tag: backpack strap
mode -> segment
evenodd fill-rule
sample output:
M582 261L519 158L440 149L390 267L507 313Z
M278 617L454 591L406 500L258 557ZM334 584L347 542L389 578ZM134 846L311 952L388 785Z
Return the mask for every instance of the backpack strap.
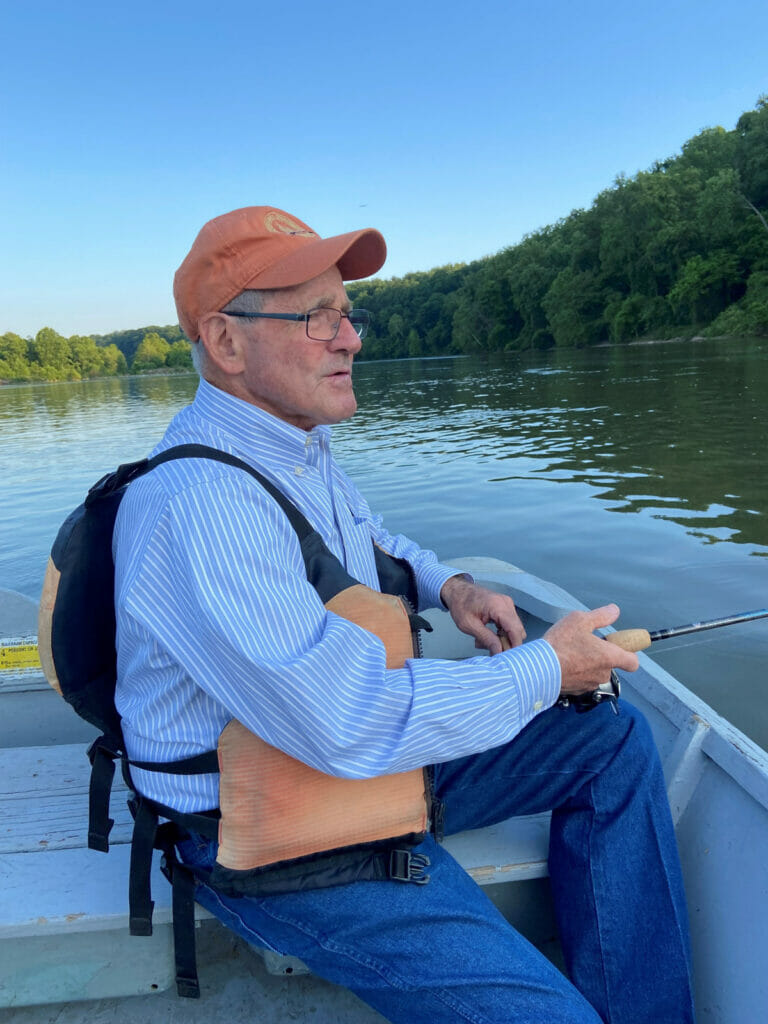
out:
M172 920L177 994L182 997L199 998L200 992L197 970L194 912L194 893L196 878L194 871L181 862L176 853L175 844L188 835L187 828L191 828L213 839L217 834L218 812L180 814L137 794L128 802L134 821L129 873L129 929L132 936L152 936L152 920L154 905L151 895L151 870L154 849L162 851L161 869L172 886ZM160 824L159 817L172 814L174 819Z
M113 749L114 744L108 744L105 736L99 736L88 749L87 753L91 766L89 789L89 809L88 848L107 853L109 849L109 835L115 820L109 817L109 806L111 790L115 771L115 760L122 756Z

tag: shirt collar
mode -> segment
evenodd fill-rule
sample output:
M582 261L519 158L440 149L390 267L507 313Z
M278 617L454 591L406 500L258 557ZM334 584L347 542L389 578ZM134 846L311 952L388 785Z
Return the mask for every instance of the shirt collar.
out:
M291 462L305 458L308 437L329 445L331 432L328 425L315 426L311 431L305 431L286 422L258 407L218 388L201 378L197 392L191 408L194 413L215 429L217 433L225 435L233 448L247 454L281 455Z

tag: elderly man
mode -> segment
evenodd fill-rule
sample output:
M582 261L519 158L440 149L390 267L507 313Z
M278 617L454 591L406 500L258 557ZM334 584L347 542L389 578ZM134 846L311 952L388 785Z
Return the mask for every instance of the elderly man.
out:
M133 769L137 790L174 814L222 809L217 833L189 830L178 851L197 878L196 899L250 942L302 958L316 974L348 987L391 1021L677 1024L692 1020L686 914L674 838L657 755L645 721L632 707L599 705L584 715L555 704L559 696L593 690L616 668L632 671L638 661L593 633L618 617L616 605L570 615L529 644L511 599L482 589L403 536L390 535L331 456L329 426L354 415L352 367L370 318L350 305L342 281L373 275L386 259L383 237L371 229L323 239L297 218L270 207L253 207L219 216L204 226L175 277L175 296L181 325L191 341L201 379L195 401L173 419L157 451L196 442L235 456L262 473L265 486L240 467L196 457L167 462L131 485L121 506L115 532L119 708L131 760L166 763L219 748L220 773L185 774ZM550 874L569 981L514 930L439 843L441 829L453 832L551 808ZM416 658L398 645L415 620L381 591L410 596L419 607L445 606L459 626L492 654L457 663Z

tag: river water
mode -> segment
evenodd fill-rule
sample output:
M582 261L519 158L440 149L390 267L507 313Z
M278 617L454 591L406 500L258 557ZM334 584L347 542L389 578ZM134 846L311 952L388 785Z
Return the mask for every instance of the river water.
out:
M740 340L635 345L519 356L420 359L360 364L356 369L358 415L334 430L336 455L393 532L405 532L446 559L469 554L491 555L557 582L589 606L615 601L623 608L619 625L657 629L768 606L768 481L765 468L768 443L768 341ZM143 457L161 435L167 422L195 394L195 376L121 378L72 384L19 385L0 388L0 464L2 472L0 531L0 586L38 599L46 558L59 523L98 477L121 462ZM768 749L768 619L653 645L652 657L756 741Z

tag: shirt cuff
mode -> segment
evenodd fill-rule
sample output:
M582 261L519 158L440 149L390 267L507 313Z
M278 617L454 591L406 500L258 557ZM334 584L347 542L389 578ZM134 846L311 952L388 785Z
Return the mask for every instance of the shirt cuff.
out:
M521 724L526 724L542 711L554 705L560 694L561 686L561 665L554 649L545 639L538 639L521 645L495 656L494 660L504 658L509 662L510 671L514 678L519 696Z
M447 609L440 597L441 590L447 580L457 576L462 577L472 584L475 580L470 574L435 562L421 569L418 580L419 609L432 608Z

